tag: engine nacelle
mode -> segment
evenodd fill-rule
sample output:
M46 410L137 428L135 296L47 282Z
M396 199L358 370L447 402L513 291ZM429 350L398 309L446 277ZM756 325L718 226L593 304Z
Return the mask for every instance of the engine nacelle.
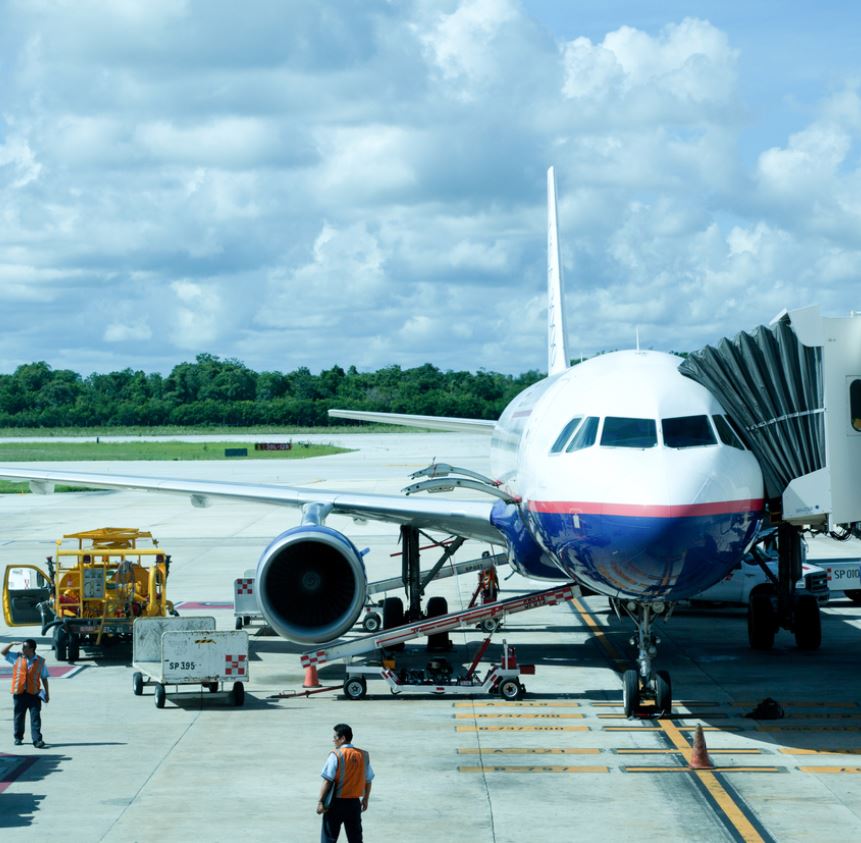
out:
M366 595L367 577L361 555L352 542L336 530L320 525L304 525L286 531L273 540L261 555L256 572L257 596L259 606L266 620L279 635L300 643L309 644L330 641L339 637L352 627L364 607Z

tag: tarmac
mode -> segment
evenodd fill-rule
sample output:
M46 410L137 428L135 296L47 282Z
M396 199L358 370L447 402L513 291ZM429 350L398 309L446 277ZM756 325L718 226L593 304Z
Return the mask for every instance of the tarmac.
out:
M624 719L619 671L628 663L632 626L609 613L607 601L594 596L513 616L496 634L480 670L499 660L503 638L516 646L520 662L537 664L523 700L504 704L496 697L392 696L382 682L370 682L368 698L352 702L336 692L306 697L272 698L302 685L301 647L250 627L251 664L246 703L239 709L202 690L185 688L157 710L150 688L139 698L132 694L130 651L119 647L99 656L85 650L72 670L51 679L51 703L42 709L46 749L12 746L11 699L0 702L0 836L2 840L135 841L314 841L320 837L315 805L334 723L349 722L357 745L368 750L377 776L364 820L366 841L396 841L499 843L569 840L760 841L861 840L861 610L837 592L823 614L823 646L816 652L799 651L788 631L779 632L773 652L749 650L744 609L678 609L660 633L659 667L671 671L675 701L671 719ZM72 494L0 496L0 565L42 563L62 533L108 526L150 529L173 559L168 591L183 615L212 614L220 629L233 629L232 586L274 536L298 522L297 510L223 501L198 510L185 497L133 492L89 492ZM98 463L100 471L285 483L392 493L406 484L409 473L436 459L487 472L486 437L411 433L340 435L322 438L357 449L342 455L295 461ZM364 549L371 580L394 576L401 570L396 529L333 517L328 521ZM468 604L477 579L473 574L434 583L428 593L446 596L451 611ZM447 657L458 668L468 664L484 636L477 630L451 635L455 648ZM38 629L1 627L0 642L35 637L55 674L61 668ZM688 768L694 729L702 724L713 771ZM503 597L547 587L500 569ZM744 717L766 696L778 700L787 716L779 721ZM422 667L428 658L422 640L408 644L403 659ZM343 665L321 668L321 683L341 685ZM457 561L478 557L485 546L469 542L457 553ZM0 675L0 701L8 685L8 672ZM854 540L841 551L861 554ZM65 469L87 470L88 464L64 464Z

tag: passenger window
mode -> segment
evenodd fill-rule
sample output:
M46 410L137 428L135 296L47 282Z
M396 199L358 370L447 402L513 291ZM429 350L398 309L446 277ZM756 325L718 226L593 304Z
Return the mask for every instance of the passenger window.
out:
M850 413L852 428L857 431L861 431L861 379L855 378L850 385Z
M550 453L557 453L561 452L571 435L580 423L583 418L579 416L574 418L567 424L565 426L554 443L550 450Z
M740 450L744 450L743 444L730 425L726 417L722 415L714 415L713 419L720 439L723 444L736 448Z
M599 420L599 417L587 417L576 433L566 449L566 452L571 452L590 447L595 443Z
M662 419L662 431L665 446L678 449L683 448L708 446L716 444L715 435L712 429L707 416L703 415Z
M652 419L644 419L613 417L607 417L604 421L604 425L601 440L601 446L639 448L647 448L656 446L657 442L656 421Z

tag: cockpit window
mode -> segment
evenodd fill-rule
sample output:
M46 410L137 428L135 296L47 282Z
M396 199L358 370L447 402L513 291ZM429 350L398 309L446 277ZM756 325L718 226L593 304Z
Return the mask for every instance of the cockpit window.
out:
M744 451L744 446L724 415L715 415L713 418L718 434L722 443Z
M645 419L614 417L605 417L600 445L604 446L638 448L647 448L656 446L657 440L656 423L654 419Z
M706 415L677 417L662 419L662 427L664 446L672 448L683 448L707 446L717 444L713 430Z
M591 447L595 442L599 421L599 417L587 417L577 431L566 449L566 452L571 452L586 448Z
M557 438L550 450L551 453L557 453L561 452L571 435L580 423L582 420L582 416L577 416L567 423Z
M855 378L850 382L850 415L852 428L856 431L861 431L861 379Z

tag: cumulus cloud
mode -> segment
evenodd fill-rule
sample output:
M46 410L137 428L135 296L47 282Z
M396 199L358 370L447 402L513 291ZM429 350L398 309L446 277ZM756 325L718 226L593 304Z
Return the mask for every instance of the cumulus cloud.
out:
M664 20L649 29L611 11L600 31L571 15L564 39L542 27L517 0L450 0L401 4L346 2L290 3L262 0L247 10L225 1L96 2L7 3L0 38L0 294L7 328L0 338L0 365L45 358L67 366L165 368L200 351L238 357L256 368L417 365L521 371L544 366L545 167L556 164L571 347L578 355L629 345L639 324L644 345L689 349L768 318L780 308L817 302L845 311L845 290L861 268L860 99L852 80L834 80L817 107L792 112L788 129L752 150L747 139L749 70L734 34L704 19ZM88 330L67 314L98 309L101 331Z

